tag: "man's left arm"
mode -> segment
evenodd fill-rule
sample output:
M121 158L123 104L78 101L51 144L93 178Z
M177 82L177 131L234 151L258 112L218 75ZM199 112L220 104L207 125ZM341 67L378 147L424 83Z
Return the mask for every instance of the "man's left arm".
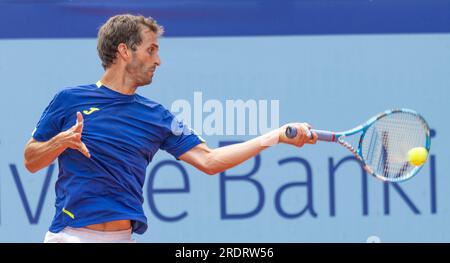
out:
M198 145L180 156L179 159L188 163L200 170L210 175L217 174L235 166L255 156L265 149L278 143L287 143L301 148L305 144L315 144L317 140L317 135L312 132L312 138L309 138L305 132L311 128L307 123L294 123L285 125L268 133L247 141L222 147L211 149L204 143ZM299 131L296 137L291 139L286 136L284 131L288 125L295 127Z

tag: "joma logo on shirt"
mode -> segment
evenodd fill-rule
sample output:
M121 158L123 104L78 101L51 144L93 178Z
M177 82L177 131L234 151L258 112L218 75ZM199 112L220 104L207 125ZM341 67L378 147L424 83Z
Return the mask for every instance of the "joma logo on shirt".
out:
M100 109L93 107L92 107L88 110L83 110L83 112L85 115L89 115L96 111L99 111Z

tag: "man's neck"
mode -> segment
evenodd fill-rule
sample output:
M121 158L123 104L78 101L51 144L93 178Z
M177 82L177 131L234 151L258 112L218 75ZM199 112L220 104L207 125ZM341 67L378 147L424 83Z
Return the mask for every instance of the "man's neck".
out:
M126 76L126 72L124 70L120 70L112 68L108 68L100 80L102 84L110 89L123 94L128 95L134 95L137 88L136 84L131 79Z

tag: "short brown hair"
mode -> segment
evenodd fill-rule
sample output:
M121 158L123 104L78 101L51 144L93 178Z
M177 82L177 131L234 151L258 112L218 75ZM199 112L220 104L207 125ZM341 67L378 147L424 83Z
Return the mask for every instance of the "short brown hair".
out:
M141 30L143 26L148 28L159 37L164 33L163 27L157 24L156 20L151 17L145 17L141 15L137 16L129 14L124 14L122 15L117 15L112 17L99 29L98 34L97 50L104 69L108 68L112 64L116 57L117 48L120 43L124 43L135 52L137 46L142 43Z

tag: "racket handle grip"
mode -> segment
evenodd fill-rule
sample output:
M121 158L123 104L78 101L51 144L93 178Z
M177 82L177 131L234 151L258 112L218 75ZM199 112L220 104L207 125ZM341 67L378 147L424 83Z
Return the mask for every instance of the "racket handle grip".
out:
M307 130L307 136L312 139L312 135L310 131L314 132L318 136L318 140L323 141L333 142L337 140L336 139L335 133L328 131L318 130L313 129L309 130L311 131ZM285 135L289 138L295 138L297 135L297 129L294 127L288 126L285 131Z

